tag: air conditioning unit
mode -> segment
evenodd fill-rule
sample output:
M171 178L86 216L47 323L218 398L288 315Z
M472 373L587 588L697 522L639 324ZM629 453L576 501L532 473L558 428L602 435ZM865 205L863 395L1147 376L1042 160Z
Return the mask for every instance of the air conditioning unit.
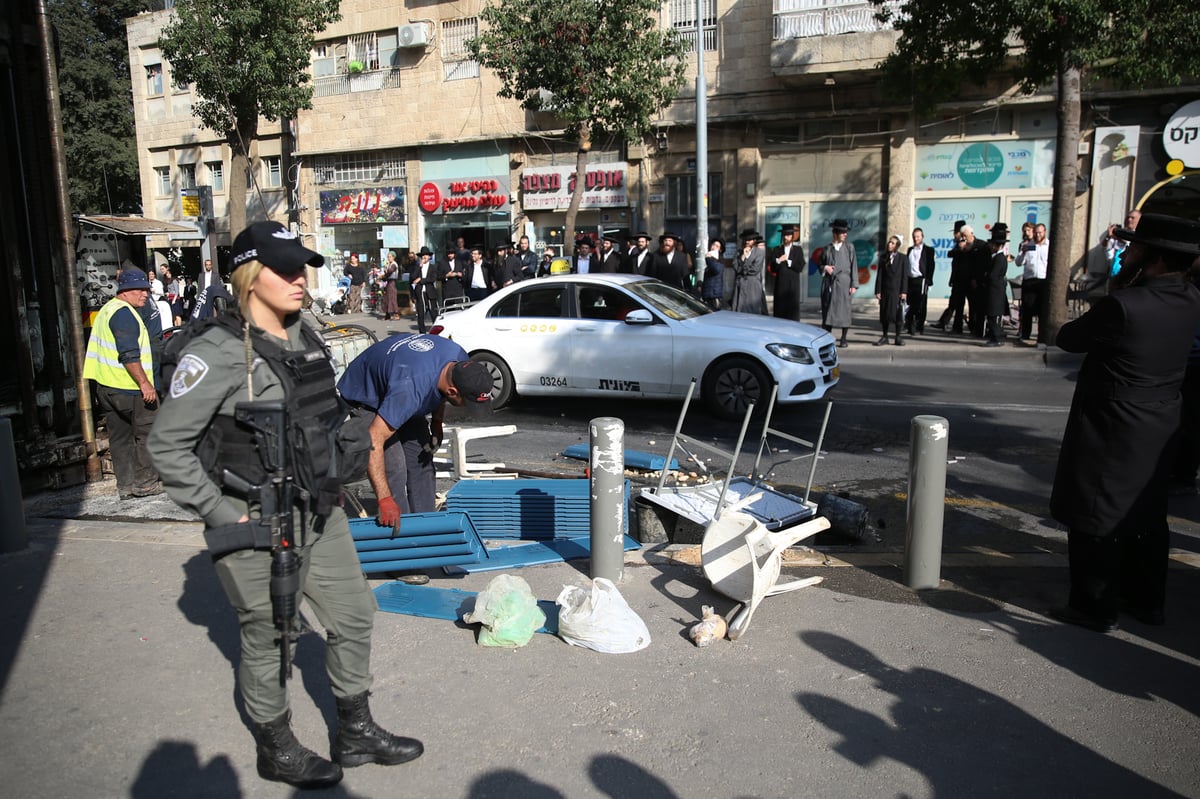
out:
M424 47L429 44L429 35L425 24L421 23L415 23L413 24L403 25L398 27L398 41L399 47L404 48Z

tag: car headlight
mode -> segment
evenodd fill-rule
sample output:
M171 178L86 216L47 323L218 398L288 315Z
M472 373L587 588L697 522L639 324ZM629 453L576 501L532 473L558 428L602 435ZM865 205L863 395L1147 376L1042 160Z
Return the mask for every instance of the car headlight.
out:
M782 343L773 343L766 346L769 352L778 357L787 361L804 364L813 364L814 360L812 354L807 348L797 345Z

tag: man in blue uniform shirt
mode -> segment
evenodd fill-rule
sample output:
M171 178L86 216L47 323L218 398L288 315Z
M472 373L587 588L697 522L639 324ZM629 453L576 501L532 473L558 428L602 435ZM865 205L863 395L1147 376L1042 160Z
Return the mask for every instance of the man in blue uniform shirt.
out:
M491 408L492 376L482 364L470 361L460 345L434 335L419 334L389 338L370 347L350 363L337 386L343 398L360 411L375 413L369 428L372 444L367 473L378 500L380 525L399 529L402 513L434 511L435 503L434 438L440 444L446 403L469 410L473 416L487 415Z

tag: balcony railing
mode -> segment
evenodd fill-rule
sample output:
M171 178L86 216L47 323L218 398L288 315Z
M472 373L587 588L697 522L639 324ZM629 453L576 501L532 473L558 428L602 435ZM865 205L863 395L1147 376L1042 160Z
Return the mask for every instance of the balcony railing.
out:
M888 24L876 20L877 6L860 0L773 0L774 23L773 38L777 40L886 30L892 27ZM893 12L898 12L902 4L899 0L884 4Z
M717 51L717 31L715 25L703 28L704 51ZM697 33L694 27L677 31L686 44L686 48L685 52L694 52L696 47Z
M317 98L367 91L398 87L400 83L399 69L390 67L385 69L369 70L357 73L342 73L330 76L315 78L313 82L313 96Z

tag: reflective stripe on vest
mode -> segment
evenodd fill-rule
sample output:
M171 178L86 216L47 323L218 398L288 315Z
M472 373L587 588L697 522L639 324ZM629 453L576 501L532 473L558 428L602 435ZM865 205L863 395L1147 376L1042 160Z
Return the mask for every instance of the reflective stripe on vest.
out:
M104 305L96 316L89 341L84 366L83 376L105 386L118 389L136 390L140 387L119 359L117 344L110 325L112 316L121 308L129 308L138 322L139 330L138 342L140 353L140 362L148 380L152 379L152 357L148 331L137 309L125 301L115 298Z

